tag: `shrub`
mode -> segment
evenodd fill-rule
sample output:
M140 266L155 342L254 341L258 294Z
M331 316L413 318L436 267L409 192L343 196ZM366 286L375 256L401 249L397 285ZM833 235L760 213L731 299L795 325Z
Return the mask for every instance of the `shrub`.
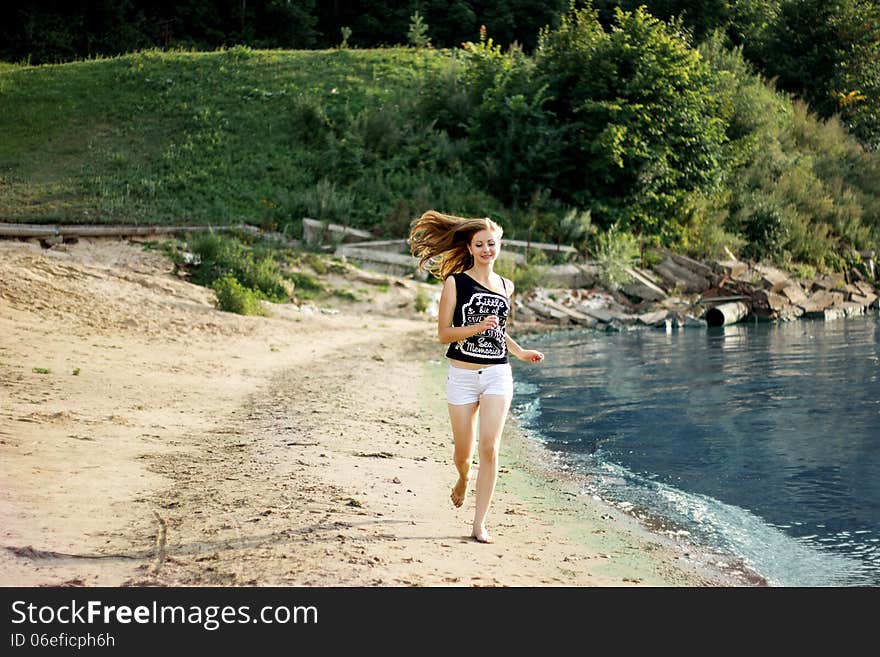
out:
M310 97L300 97L295 102L292 109L290 123L292 136L301 143L308 146L314 146L322 142L333 127L324 108L319 101Z
M223 237L210 231L196 235L190 241L190 246L193 252L198 258L198 264L193 267L192 282L209 287L218 279L228 275L244 286L258 293L259 297L278 302L289 300L291 290L281 274L279 267L271 255L266 254L258 259L254 251L237 240Z
M323 287L319 281L310 275L303 272L292 272L286 276L294 283L297 296L302 299L310 299L316 297L319 293L323 292Z
M632 265L633 260L640 257L640 251L638 241L631 233L620 231L615 225L608 230L596 235L592 251L592 257L600 266L600 279L607 287L617 287L630 281L630 276L624 269Z
M527 262L523 264L510 260L497 260L495 267L495 271L501 275L511 280L515 286L516 294L522 295L540 286L543 272L543 266L536 264Z
M220 310L245 315L266 315L261 305L259 295L252 290L245 287L231 275L225 275L214 281L211 287L215 291L217 298L217 306Z
M425 291L420 287L417 292L414 300L415 310L420 313L426 311L429 304L429 300L428 296Z

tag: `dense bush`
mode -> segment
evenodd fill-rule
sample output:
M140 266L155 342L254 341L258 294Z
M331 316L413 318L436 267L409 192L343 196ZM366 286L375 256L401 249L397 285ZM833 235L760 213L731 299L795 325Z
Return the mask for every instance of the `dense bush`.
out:
M197 259L190 278L196 283L210 287L216 281L225 277L232 277L241 285L249 290L259 298L280 302L289 300L292 287L282 276L279 265L269 253L261 253L255 249L247 247L237 239L224 237L210 232L205 232L190 238L189 245Z
M224 311L245 315L266 315L260 303L260 297L251 289L244 286L233 276L227 274L215 280L211 286L217 297L217 308Z

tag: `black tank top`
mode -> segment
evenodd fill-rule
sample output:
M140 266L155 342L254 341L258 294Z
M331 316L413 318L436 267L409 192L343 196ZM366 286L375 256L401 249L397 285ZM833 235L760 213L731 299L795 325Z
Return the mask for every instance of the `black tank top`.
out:
M479 323L489 315L496 315L500 321L496 328L450 344L446 354L447 358L478 364L504 364L508 362L507 346L505 338L506 325L510 312L510 303L507 297L487 288L465 273L452 274L456 285L456 303L453 318L453 327L467 326ZM502 277L502 283L506 291L506 285Z

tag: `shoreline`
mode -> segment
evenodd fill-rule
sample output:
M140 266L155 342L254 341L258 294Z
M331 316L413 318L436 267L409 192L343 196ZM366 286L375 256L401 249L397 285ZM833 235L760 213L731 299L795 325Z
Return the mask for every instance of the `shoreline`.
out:
M743 562L740 556L721 552L708 545L679 538L668 530L677 526L668 518L654 514L649 510L635 506L623 509L609 501L586 492L592 475L557 468L552 453L540 443L539 439L530 436L532 431L517 425L512 436L515 451L526 454L530 462L526 467L530 476L547 482L557 501L567 495L584 506L582 512L595 524L612 525L614 531L627 531L648 544L652 550L659 549L673 558L677 566L701 579L701 585L733 587L771 586L768 580ZM577 535L577 527L572 527L572 534Z
M488 521L497 542L483 546L468 538L473 506L473 485L463 509L455 510L447 498L455 477L443 384L446 366L435 340L433 323L413 317L392 317L361 308L328 315L275 305L269 318L242 317L214 310L211 292L175 278L167 260L127 243L84 240L80 244L44 250L32 244L0 242L0 381L9 402L0 414L0 526L0 560L5 586L675 586L740 585L719 572L680 560L674 547L620 512L574 495L563 477L542 473L536 449L512 416L504 433L498 486ZM397 308L416 294L414 288L394 285L374 301L375 307ZM168 531L160 550L156 512Z

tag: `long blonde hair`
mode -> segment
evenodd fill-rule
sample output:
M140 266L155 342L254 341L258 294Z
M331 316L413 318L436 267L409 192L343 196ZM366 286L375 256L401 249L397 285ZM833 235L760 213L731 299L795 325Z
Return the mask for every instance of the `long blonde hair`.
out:
M462 272L470 268L473 262L469 247L473 235L482 230L488 230L500 238L504 232L501 226L488 217L476 218L464 218L440 213L434 210L428 210L411 223L410 235L408 240L412 254L419 259L418 267L419 271L427 270L442 280L452 274Z

